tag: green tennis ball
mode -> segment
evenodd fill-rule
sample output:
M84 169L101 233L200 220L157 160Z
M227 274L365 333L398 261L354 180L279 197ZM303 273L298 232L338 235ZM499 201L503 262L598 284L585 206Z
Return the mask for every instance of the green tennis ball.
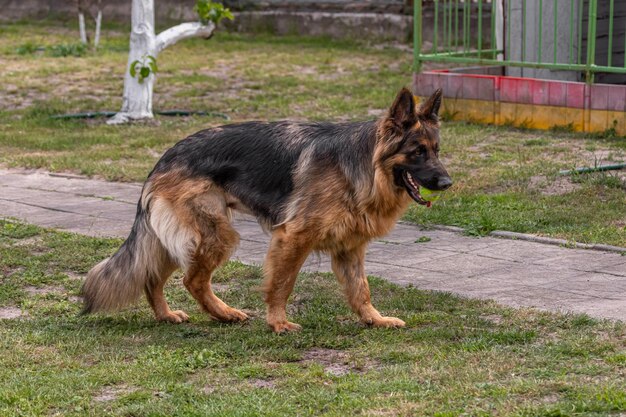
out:
M424 187L420 187L420 194L423 199L428 202L433 202L437 201L440 197L442 193L442 191L431 190Z

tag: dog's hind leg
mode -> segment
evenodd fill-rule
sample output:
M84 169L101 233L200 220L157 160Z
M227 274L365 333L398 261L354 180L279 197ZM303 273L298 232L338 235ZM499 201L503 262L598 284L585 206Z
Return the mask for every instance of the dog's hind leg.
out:
M288 233L284 224L273 232L269 250L264 265L264 269L266 277L263 288L267 305L267 323L274 332L279 333L298 330L302 327L287 320L286 311L287 300L293 289L298 272L310 252L312 245L310 237L299 234Z
M239 236L230 223L229 211L224 191L210 182L192 178L180 178L180 174L176 172L157 179L153 188L150 223L152 227L173 263L184 270L183 284L205 311L215 318L222 321L241 321L247 318L246 314L228 306L214 294L211 288L211 277L214 270L228 260L238 243ZM162 292L163 284L154 284L152 302L158 317L159 311L167 311Z
M374 307L371 303L370 296L370 291L368 281L364 271L364 263L366 244L355 249L337 252L332 255L332 268L339 281L343 287L349 304L354 312L358 314L363 323L377 327L405 327L404 321L394 317L383 317Z
M146 284L145 291L148 301L154 312L158 321L165 321L173 323L179 323L188 321L188 315L182 310L171 311L164 295L164 287L169 277L176 267L173 263L169 262L165 269L162 272L162 276L155 280L151 281Z
M217 320L225 322L236 322L248 319L246 314L229 306L214 294L211 287L211 280L214 270L227 261L239 242L239 236L232 226L226 212L225 205L223 210L216 210L216 204L206 204L206 200L200 204L194 207L194 219L197 224L200 239L190 265L185 274L184 285L205 311Z

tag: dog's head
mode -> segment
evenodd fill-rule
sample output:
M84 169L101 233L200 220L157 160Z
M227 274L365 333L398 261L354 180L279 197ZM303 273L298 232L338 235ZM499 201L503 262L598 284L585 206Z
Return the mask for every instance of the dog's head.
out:
M384 119L382 125L381 140L383 145L379 160L385 168L391 171L396 186L405 189L412 199L419 204L427 204L420 194L419 185L432 190L446 190L453 184L451 178L439 159L439 125L438 114L441 102L441 90L438 90L417 109L413 95L408 89L403 88L399 93Z

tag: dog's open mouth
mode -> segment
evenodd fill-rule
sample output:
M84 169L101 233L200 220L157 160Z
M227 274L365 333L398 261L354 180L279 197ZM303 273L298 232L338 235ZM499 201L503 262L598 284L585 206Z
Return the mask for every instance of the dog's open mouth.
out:
M421 205L425 205L430 208L431 202L424 200L421 195L419 190L420 186L417 180L414 179L411 174L407 171L403 171L402 177L404 181L405 187L408 193L414 201Z

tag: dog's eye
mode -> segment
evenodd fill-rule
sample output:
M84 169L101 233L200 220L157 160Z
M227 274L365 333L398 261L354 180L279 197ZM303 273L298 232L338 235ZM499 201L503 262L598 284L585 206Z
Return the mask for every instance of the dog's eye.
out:
M419 145L416 151L416 152L418 155L422 155L426 153L427 151L426 147L423 145Z

